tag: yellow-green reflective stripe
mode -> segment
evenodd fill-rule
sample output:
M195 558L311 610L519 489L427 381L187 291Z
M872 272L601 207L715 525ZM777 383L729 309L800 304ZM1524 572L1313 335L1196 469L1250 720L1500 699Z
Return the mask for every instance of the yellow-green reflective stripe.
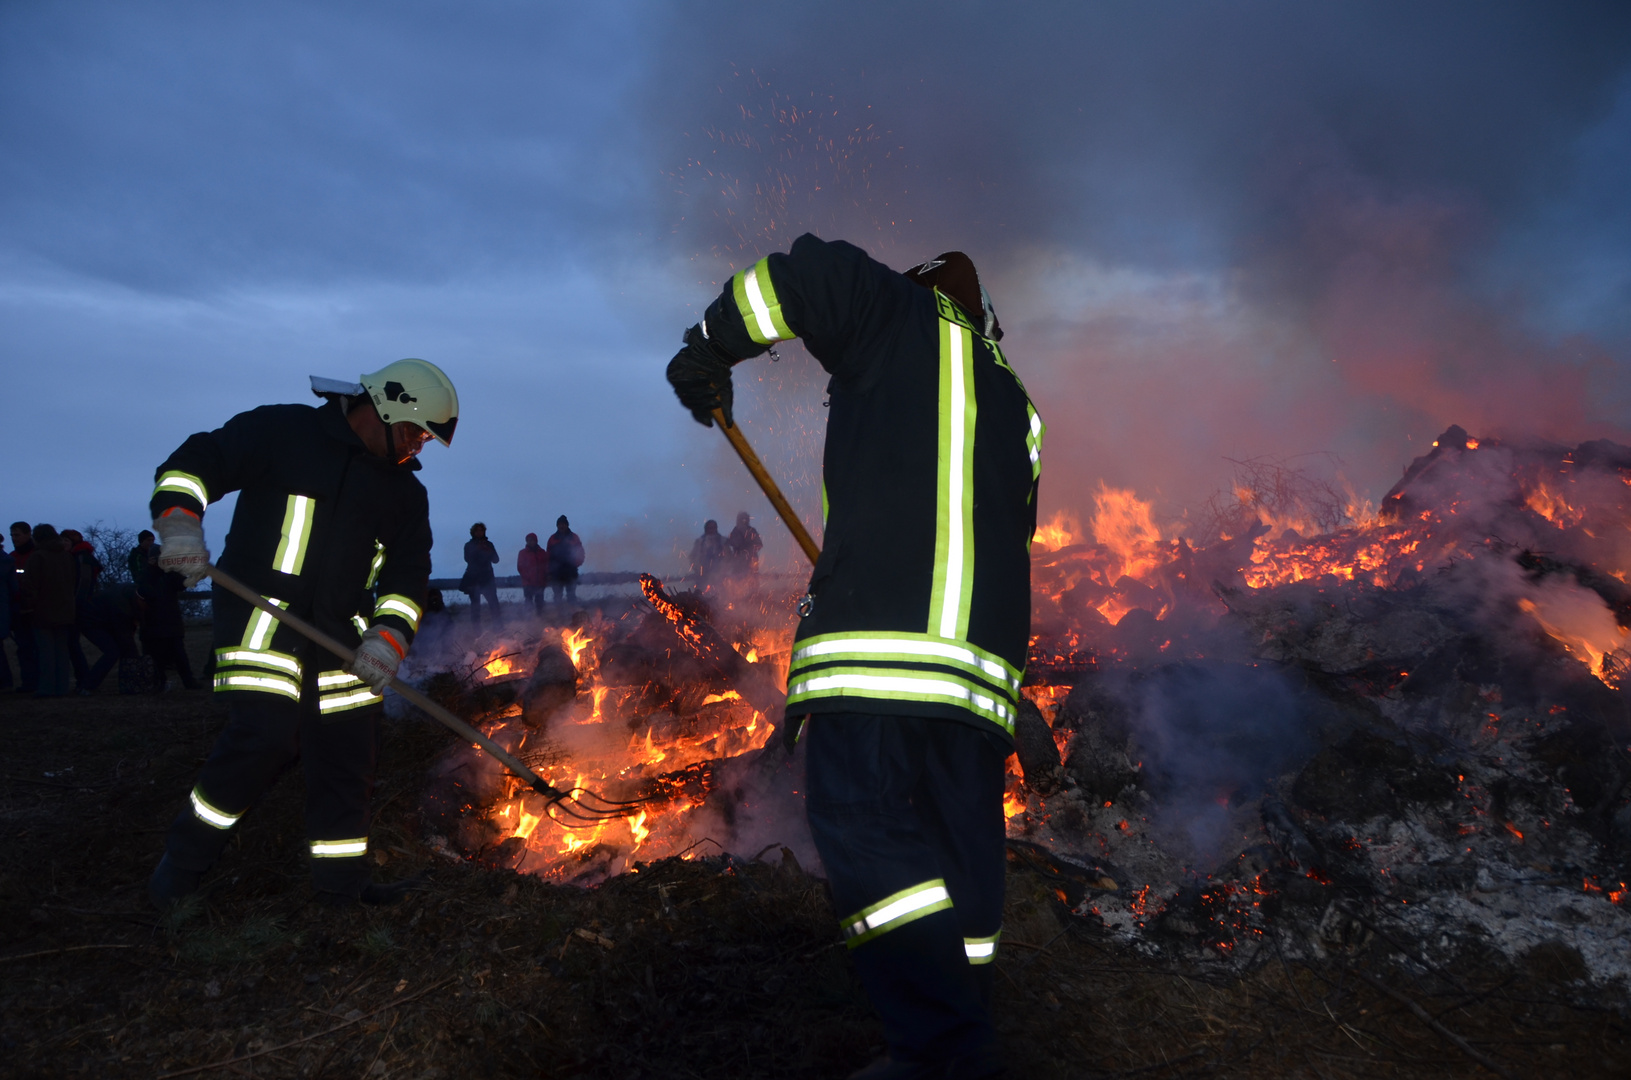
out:
M967 633L974 553L972 520L973 494L972 478L974 433L977 414L973 381L972 333L965 327L943 318L940 322L940 398L935 569L927 631L943 638L964 638Z
M233 814L223 811L207 802L195 787L189 795L195 815L201 820L219 829L230 829L243 814Z
M800 663L800 654L811 647L829 643L877 640L887 640L897 642L927 642L946 645L946 640L938 635L892 630L888 631L843 631L813 636L796 642L796 648L792 660L794 667ZM983 665L991 664L1001 668L1010 682L1019 682L1024 673L999 655L977 646L965 639L949 643L974 655Z
M883 635L813 639L795 650L790 661L790 672L814 662L851 660L856 661L883 660L904 661L945 660L976 671L985 677L1008 685L1015 695L1020 689L1021 677L1008 664L988 655L982 655L965 643Z
M359 615L353 615L351 620L360 633L365 633L369 628L368 622Z
M242 647L258 651L267 649L277 622L270 614L257 608L252 611L242 642ZM269 597L264 597L274 606L286 609L289 603Z
M803 700L828 697L858 697L888 700L914 701L941 700L955 704L997 724L1012 735L1016 714L1013 706L990 691L953 676L941 673L871 668L834 668L791 680L787 700L789 707Z
M382 695L376 693L369 688L364 687L355 691L321 696L319 700L319 712L323 714L347 710L382 701Z
M320 690L328 690L343 686L361 684L362 680L356 676L342 670L337 670L319 673L318 684Z
M934 912L951 908L953 905L943 879L934 879L898 892L842 920L843 933L849 947L855 946Z
M417 630L421 614L421 608L407 597L397 594L387 594L378 600L375 611L376 620L388 614L394 614L406 620L412 630Z
M962 308L937 288L934 291L939 317L956 323L972 331L976 328Z
M217 672L213 679L213 689L218 690L241 690L277 693L295 700L299 699L299 686L294 680L280 676L268 674L251 674L240 672Z
M822 478L820 494L821 498L822 518L823 528L826 528L829 516L830 508L827 490L824 477Z
M289 495L280 542L274 557L273 568L284 574L298 575L301 571L309 542L315 506L314 499L303 495Z
M1000 929L996 934L986 937L964 938L965 954L970 964L986 964L994 961L998 942L1001 935Z
M368 577L365 583L365 589L372 590L385 561L385 550L383 544L376 539L376 550L372 560Z
M757 343L766 345L795 336L788 327L782 315L781 306L773 285L767 259L763 259L733 276L733 295L751 338Z
M1028 453L1032 466L1033 480L1038 479L1040 472L1040 459L1046 427L1041 418L1032 405L1028 403L1027 408L1029 426L1026 440Z
M314 840L309 843L312 857L353 857L365 854L367 850L367 837L353 839L337 840Z
M167 491L190 495L198 500L201 505L207 505L209 501L207 491L201 479L194 475L172 469L160 475L154 494Z
M215 650L218 665L243 664L276 668L298 677L301 673L301 666L298 660L291 655L265 650L253 650L234 647Z

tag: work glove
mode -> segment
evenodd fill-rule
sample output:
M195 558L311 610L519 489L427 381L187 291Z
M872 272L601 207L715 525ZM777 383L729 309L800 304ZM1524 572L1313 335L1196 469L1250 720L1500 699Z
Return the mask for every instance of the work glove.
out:
M713 427L712 411L717 408L722 411L728 426L734 426L732 411L733 393L730 370L737 360L706 338L700 324L687 329L684 336L685 346L668 364L666 375L680 402L704 426Z
M363 635L352 662L347 669L350 673L367 683L375 693L382 694L396 674L406 651L392 630L382 625L376 624L368 629Z
M210 553L205 547L201 518L182 507L173 507L153 520L153 528L160 545L160 553L156 563L161 570L181 574L185 588L190 589L204 577L209 567Z

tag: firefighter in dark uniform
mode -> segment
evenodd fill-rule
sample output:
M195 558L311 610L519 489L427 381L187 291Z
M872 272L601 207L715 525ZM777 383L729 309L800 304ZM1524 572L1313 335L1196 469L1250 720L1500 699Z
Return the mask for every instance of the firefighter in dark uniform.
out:
M1002 1071L989 1005L1001 918L1005 868L1004 774L1029 636L1029 546L1034 530L1043 423L998 344L1002 332L970 259L954 251L900 274L851 245L806 236L735 275L668 367L679 400L705 425L717 406L731 422L730 366L796 336L831 375L823 486L824 544L803 602L788 675L788 729L802 725L808 756L807 811L856 967L885 1026L890 1054L858 1075L870 1077L986 1077Z
M203 576L210 556L204 546L203 517L207 506L232 490L240 492L220 568L354 650L357 660L350 666L217 585L213 592L215 652L214 690L225 698L230 718L166 839L166 853L149 881L150 896L161 908L196 890L243 815L298 757L304 772L311 875L320 900L335 904L391 902L402 890L371 882L366 858L383 693L417 631L431 568L427 493L416 476L418 452L431 437L450 445L459 412L456 391L442 370L423 360L407 358L352 383L312 377L321 406L270 405L237 415L219 429L190 436L159 468L150 508L161 544L158 566L181 573L190 587Z

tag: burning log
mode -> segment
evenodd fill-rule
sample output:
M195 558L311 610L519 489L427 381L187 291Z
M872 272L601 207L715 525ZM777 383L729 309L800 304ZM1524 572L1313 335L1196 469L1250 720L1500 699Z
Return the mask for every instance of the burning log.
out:
M1063 784L1065 779L1058 747L1050 729L1037 706L1028 699L1022 698L1019 704L1015 730L1015 750L1025 783L1031 790L1043 795L1055 793Z
M524 721L529 728L544 727L553 714L576 699L578 691L578 672L572 658L564 648L556 644L544 644L537 654L534 668L520 697Z
M779 726L785 710L786 693L776 685L776 676L765 667L749 663L722 634L697 613L666 593L660 580L649 574L642 574L640 578L641 589L647 600L668 623L687 650L720 678L730 685L774 726Z

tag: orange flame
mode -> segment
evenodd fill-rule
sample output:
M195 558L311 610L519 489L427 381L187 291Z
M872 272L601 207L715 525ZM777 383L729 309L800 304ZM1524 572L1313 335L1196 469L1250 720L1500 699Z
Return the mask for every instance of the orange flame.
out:
M1033 538L1033 546L1038 546L1047 551L1054 551L1081 543L1080 526L1073 516L1064 511L1058 511L1048 522L1039 524Z
M496 648L483 667L488 678L509 674L514 671L513 657L501 655Z
M1094 496L1096 509L1091 522L1091 528L1096 542L1109 550L1120 562L1119 568L1107 572L1105 584L1112 584L1122 576L1139 577L1154 568L1161 559L1157 547L1161 540L1160 532L1153 522L1150 503L1138 499L1133 491L1112 488L1101 481L1099 490Z
M1569 653L1587 665L1588 669L1608 686L1617 685L1606 660L1622 643L1628 631L1618 625L1612 613L1597 595L1581 589L1555 589L1538 593L1535 599L1519 598L1518 607L1532 618Z
M1539 483L1526 497L1525 506L1554 524L1561 530L1580 524L1584 517L1583 513L1569 504L1565 498L1550 488L1544 483Z
M566 649L575 668L581 668L580 657L593 640L581 629L562 630L561 640L563 647Z

